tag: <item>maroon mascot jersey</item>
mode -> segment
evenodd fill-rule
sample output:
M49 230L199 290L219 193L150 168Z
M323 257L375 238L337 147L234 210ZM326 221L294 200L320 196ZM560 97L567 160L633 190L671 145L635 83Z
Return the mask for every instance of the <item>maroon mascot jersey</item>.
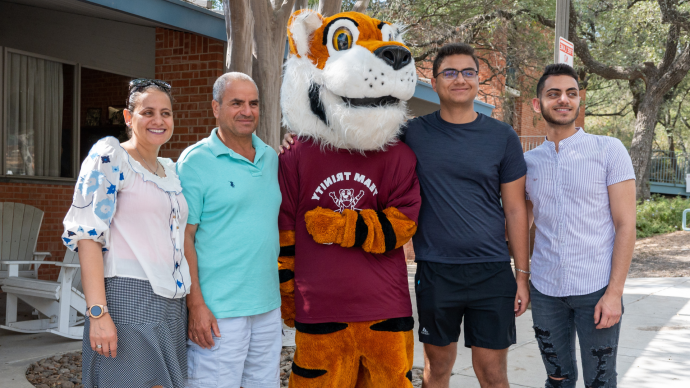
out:
M402 247L380 254L369 253L358 247L346 248L336 244L317 244L307 231L304 213L320 207L342 213L346 209L358 211L365 209L381 211L392 206L416 223L420 206L419 185L415 171L416 159L409 147L399 142L384 151L353 152L346 150L325 148L309 140L295 140L295 144L279 158L279 181L283 198L279 220L280 230L295 230L295 320L303 323L356 322L412 316L406 263Z

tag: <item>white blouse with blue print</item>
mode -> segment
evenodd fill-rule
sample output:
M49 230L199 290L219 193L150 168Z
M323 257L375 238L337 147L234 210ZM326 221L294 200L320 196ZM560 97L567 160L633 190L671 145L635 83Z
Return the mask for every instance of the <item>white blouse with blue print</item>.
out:
M77 251L77 241L84 239L90 239L102 244L105 277L125 277L148 280L156 294L169 298L181 298L188 294L191 284L188 265L183 252L184 234L188 213L187 204L182 193L182 188L171 159L158 158L165 171L166 177L155 176L131 157L114 137L106 137L95 144L82 164L71 207L64 220L65 231L62 236L63 242L69 249Z

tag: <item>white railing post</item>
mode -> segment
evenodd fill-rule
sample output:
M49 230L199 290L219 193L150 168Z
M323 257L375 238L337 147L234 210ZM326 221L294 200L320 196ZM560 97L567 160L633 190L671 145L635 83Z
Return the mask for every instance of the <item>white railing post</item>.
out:
M545 136L519 136L520 141L523 149L523 153L531 150L537 147L543 143L545 139Z

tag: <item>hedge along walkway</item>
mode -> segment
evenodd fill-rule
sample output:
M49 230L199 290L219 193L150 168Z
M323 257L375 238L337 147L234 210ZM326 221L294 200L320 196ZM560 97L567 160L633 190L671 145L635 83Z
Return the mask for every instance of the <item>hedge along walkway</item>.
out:
M659 235L636 240L635 249L631 266L628 277L632 278L655 277L690 277L690 232L684 231L680 231L672 233Z

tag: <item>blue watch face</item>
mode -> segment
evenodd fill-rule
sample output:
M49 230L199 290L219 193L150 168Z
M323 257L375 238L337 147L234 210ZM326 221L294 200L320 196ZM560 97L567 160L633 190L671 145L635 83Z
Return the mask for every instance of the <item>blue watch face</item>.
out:
M91 309L91 315L94 316L98 316L102 314L102 310L101 307L97 306L93 306Z

